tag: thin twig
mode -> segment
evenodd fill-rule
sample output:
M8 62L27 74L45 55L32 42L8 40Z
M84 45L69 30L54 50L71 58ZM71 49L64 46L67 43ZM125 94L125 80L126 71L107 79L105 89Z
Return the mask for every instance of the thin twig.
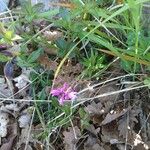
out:
M143 76L146 74L126 74L128 75L119 76L105 81L95 84L91 86L89 86L89 87L84 89L77 93L79 94L79 95L84 92L90 89L92 89L96 87L107 83L110 82L117 80L121 78L124 78L130 76Z
M30 124L29 129L29 130L26 141L25 149L23 150L27 150L28 148L28 144L30 139L30 135L32 127L32 125L35 113L35 109L34 107L33 112Z

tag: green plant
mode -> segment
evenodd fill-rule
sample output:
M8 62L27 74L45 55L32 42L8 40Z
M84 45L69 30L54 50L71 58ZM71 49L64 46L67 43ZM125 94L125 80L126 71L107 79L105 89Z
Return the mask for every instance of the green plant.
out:
M83 70L83 75L86 77L92 77L94 74L98 72L106 66L104 62L105 61L105 57L100 55L98 52L93 52L93 50L91 50L91 53L89 57L85 58L84 57L82 63L85 68L84 72Z
M79 115L81 119L81 128L82 130L89 127L90 125L89 121L90 121L89 115L85 112L83 108L79 108Z
M34 104L36 109L36 113L34 123L41 122L42 126L44 130L40 136L43 138L47 138L49 133L55 128L62 126L68 126L74 118L76 114L81 118L81 128L84 129L89 125L89 117L81 107L77 113L77 109L71 106L74 104L68 104L60 106L56 97L50 96L50 87L52 87L53 76L56 79L62 66L66 61L68 56L73 63L79 63L83 65L84 69L81 76L90 79L94 77L100 76L101 70L107 69L115 57L119 57L121 66L125 71L135 73L141 71L140 64L149 65L150 54L148 50L150 43L150 33L145 34L140 23L142 4L145 0L127 0L122 7L111 7L112 1L108 1L107 4L103 1L95 1L83 0L81 1L73 0L67 9L63 8L51 10L46 12L41 11L43 5L39 4L34 6L31 5L31 1L25 2L18 14L19 14L19 19L15 21L13 30L8 27L5 31L3 25L0 26L2 31L1 36L1 43L7 43L13 46L15 37L20 37L21 41L21 50L16 57L18 65L22 67L31 67L35 69L35 73L31 73L30 78L32 82L31 89L31 96L35 99ZM51 71L47 70L43 71L42 75L38 74L41 70L40 65L37 61L39 57L44 55L45 53L48 59L53 58L60 62L55 74ZM42 35L45 30L51 31L51 24L55 30L63 32L64 35L55 40L48 40ZM53 56L44 50L48 47L50 49L55 48L59 51ZM45 21L49 25L42 27L40 26L39 20ZM109 60L105 59L107 54L114 56ZM12 58L2 58L0 55L0 60L6 60L7 61ZM144 84L149 84L149 79L145 79ZM15 33L19 27L20 36ZM48 87L49 92L46 91L46 87ZM57 13L59 17L55 19ZM34 81L35 77L38 80ZM71 77L71 74L67 75Z
M144 81L144 84L147 85L150 90L150 78L146 78Z
M74 116L76 113L76 109L71 108L71 104L67 104L62 106L60 105L57 98L50 95L50 88L52 84L52 79L53 77L51 72L49 70L41 75L34 72L31 72L30 77L30 79L32 83L32 91L32 95L31 95L34 99L34 105L36 109L36 113L34 118L34 122L35 124L40 122L42 125L44 131L36 137L40 138L44 139L47 138L48 134L54 129L61 126L66 126L66 127L70 125L70 120L74 118ZM63 115L57 118L61 113Z
M142 26L140 23L141 10L143 2L147 1L145 0L141 1L137 0L135 1L126 1L124 6L118 9L106 10L108 9L98 7L94 2L89 5L89 4L84 1L84 5L82 5L73 1L75 3L76 7L70 11L67 15L68 15L68 19L67 20L63 19L56 22L58 26L61 26L66 29L70 31L68 34L73 34L72 37L78 37L80 41L76 43L76 45L70 49L70 50L66 55L62 61L56 72L55 77L58 73L60 68L64 61L80 43L83 40L89 40L89 43L93 46L91 47L98 48L107 49L113 52L116 56L120 57L122 62L121 61L122 66L125 71L134 72L140 72L139 64L141 63L141 60L145 61L145 57L143 57L140 53L141 48L139 44L140 43L139 34L140 33L141 33ZM133 45L132 50L129 51L128 48L129 48L125 41L125 40L130 32L133 32L135 36L134 35L135 40ZM129 60L132 62L130 62L125 59L129 57L134 57L134 59ZM122 56L125 54L128 55L127 57ZM93 11L96 9L98 11ZM75 25L75 22L79 22L77 23ZM147 65L149 65L148 62ZM99 12L101 13L96 13Z
M38 65L37 60L44 52L43 53L43 49L40 48L36 50L29 54L24 52L25 51L20 52L20 54L17 58L17 64L21 67L36 67Z

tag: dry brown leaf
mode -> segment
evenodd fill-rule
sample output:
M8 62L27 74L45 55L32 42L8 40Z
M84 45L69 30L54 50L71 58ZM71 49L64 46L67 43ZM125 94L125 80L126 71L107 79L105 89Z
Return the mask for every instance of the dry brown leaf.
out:
M89 135L86 142L84 144L84 149L87 150L98 150L100 149L105 150L101 147L100 143L101 143L98 137L98 133L100 133L100 128L97 128L93 126L95 125L91 125L87 128Z
M34 136L39 135L42 131L43 133L43 129L42 124L39 124L35 126L32 126L31 134Z
M139 144L132 149L134 150L149 150L150 148L150 147L148 147L142 144Z
M112 150L110 146L111 145L105 144L107 145L103 145L103 148L106 150Z
M139 144L136 146L134 146L133 150L149 150L150 148L150 141L146 142L144 144L144 142Z
M69 128L68 131L64 131L63 134L64 136L65 150L72 150L76 149L76 145L78 141L78 139L81 135L80 129L76 126L75 126L73 130L73 128Z
M9 121L9 117L7 113L4 113L0 111L0 138L3 137L5 137L7 134L7 125Z
M84 150L106 150L102 147L101 147L99 143L100 143L98 139L92 136L89 136L87 140L84 144Z
M117 119L127 113L128 110L129 112L129 108L127 109L125 109L120 112L113 112L112 114L108 113L105 118L102 122L101 125L105 125Z
M45 38L49 41L54 41L63 36L63 33L59 31L46 31L43 33Z
M56 55L58 52L58 48L52 47L48 48L50 47L45 47L44 50L45 53L49 55Z
M7 84L6 83L4 78L0 78L0 98L4 98L12 96L11 95L11 90L9 89Z
M41 55L38 59L38 62L46 69L55 71L57 67L58 63L55 61L50 60L46 54L43 54L45 55Z
M16 137L17 136L13 136L6 142L8 143L4 143L0 148L0 150L12 150L14 140Z
M91 125L87 128L88 132L89 130L91 134L92 132L93 135L98 136L96 135L100 132L100 128L96 128L92 125Z
M117 0L117 4L119 5L124 3L124 0Z
M55 6L63 7L73 9L77 8L76 7L76 5L72 3L50 3L50 5Z
M116 84L118 83L116 82L112 82L107 84L100 86L102 87L98 87L94 89L96 94L97 95L101 95L101 94L114 92L118 90L119 90L119 88ZM114 95L107 96L100 98L99 99L100 102L103 103L107 102L112 101L112 102L118 99L119 99L119 94L112 94Z
M28 140L27 149L28 150L34 150L32 149L39 150L43 150L44 148L43 149L43 144L36 139L33 138L34 134L36 136L38 133L35 134L33 132L29 133L29 128L31 128L27 125L26 127L21 130L21 134L19 138L19 140L17 144L17 148L21 150L23 149L24 150L24 149L26 145L27 140ZM39 131L41 132L40 133L44 130L43 129Z
M70 74L68 75L72 74L75 75L76 74L80 74L82 71L82 67L80 63L76 63L74 66L71 61L72 60L68 60L67 64L62 67L61 74Z
M17 123L13 123L7 126L8 130L8 133L7 138L10 138L14 136L17 136L19 131L18 124Z
M132 131L134 127L135 123L138 123L138 121L136 117L139 115L140 111L139 109L135 107L136 108L134 108L130 110L129 109L129 114L123 117L118 121L118 125L119 135L122 136L124 137L122 138L126 138L126 135L128 131L129 133L128 127L130 130L131 131Z
M123 136L123 138L126 138L126 135L128 131L127 124L127 118L126 120L125 117L121 118L118 122L119 126L118 124L119 136Z
M58 88L56 87L61 87L65 82L69 84L71 86L75 85L77 82L77 76L81 73L82 69L82 68L81 64L77 63L74 65L72 63L70 59L69 61L68 59L67 64L64 64L59 74L55 80L54 79L54 83L53 87Z
M102 115L104 112L105 111L101 108L103 107L101 103L99 102L100 103L96 103L93 101L92 103L85 107L85 111L89 113L91 115Z
M3 150L12 150L12 149L15 145L16 141L15 140L18 134L18 125L16 123L12 123L14 124L7 125L7 138L4 139L6 140L4 140L0 149Z
M127 146L124 144L116 144L116 146L118 149L119 150L125 150L125 149L129 150L129 146L127 144ZM127 147L127 148L126 149L126 147Z
M138 134L133 130L128 130L128 133L126 139L124 139L124 143L127 138L127 142L130 146L131 145L135 147L142 144L143 146L144 144L144 143L141 136Z
M18 120L19 124L20 129L21 128L24 128L30 124L31 117L32 116L28 113L21 115Z
M31 69L22 68L22 72L21 75L20 75L12 80L16 81L15 82L15 86L19 88L17 89L22 89L23 88L29 83L31 83L30 79L29 81L29 77L31 70Z
M24 128L21 130L21 134L19 138L19 142L17 143L18 147L18 148L22 146L21 145L26 143L26 141L28 138L29 130L29 126L26 126L26 128ZM29 138L29 140L30 140L30 139Z
M112 143L112 141L115 141L117 143L118 142L122 142L122 139L118 136L119 134L118 135L117 125L113 123L110 123L110 124L103 126L102 127L101 134L102 132L101 136L102 142L105 143Z
M105 109L105 113L108 113L112 107L113 105L114 107L114 101L107 101L104 103Z
M1 106L1 110L4 112L6 112L11 111L11 114L13 110L14 111L19 111L19 109L18 105L13 103L14 104L8 104L4 106Z
M25 146L26 146L24 143L20 146L19 150L25 150ZM27 150L33 150L33 148L29 145L27 145L26 149Z
M37 142L36 141L35 146L36 150L44 150L44 149L43 145Z

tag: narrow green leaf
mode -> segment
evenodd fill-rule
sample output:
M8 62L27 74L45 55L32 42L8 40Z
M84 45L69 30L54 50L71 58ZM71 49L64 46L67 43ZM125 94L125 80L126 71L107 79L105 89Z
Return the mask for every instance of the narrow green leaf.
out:
M30 54L27 60L29 62L27 63L31 63L35 62L42 53L44 51L41 49L39 49L35 51Z
M44 12L37 14L37 18L50 18L59 13L59 9L55 9L53 10L49 10L51 11Z

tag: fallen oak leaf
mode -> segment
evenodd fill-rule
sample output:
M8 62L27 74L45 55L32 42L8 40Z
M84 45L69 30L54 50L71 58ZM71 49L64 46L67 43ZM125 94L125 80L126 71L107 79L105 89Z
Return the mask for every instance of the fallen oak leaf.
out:
M55 88L63 86L63 85L65 82L69 84L69 86L73 86L79 81L77 76L81 73L83 69L82 68L81 64L79 63L77 63L73 64L73 60L72 62L69 58L63 65L57 77L58 78L54 78L53 83L53 87L55 87ZM58 67L53 70L56 71Z
M97 138L92 136L89 136L87 140L84 144L84 150L106 150L102 147L101 147Z
M101 127L101 139L103 143L111 143L111 144L115 143L122 142L122 140L119 136L118 138L118 133L117 126L115 122L112 122L112 123L105 125Z
M16 135L12 136L8 141L8 142L3 144L0 148L2 150L12 150L13 144L16 137Z
M98 128L96 128L92 125L90 125L87 129L90 134L96 137L97 137L97 135L100 131L100 130L99 126Z
M64 131L63 134L64 136L65 150L72 150L76 149L76 144L78 141L78 139L77 138L81 136L81 134L80 129L76 126L75 125L74 129L70 127L69 130L70 131Z
M14 123L7 126L8 131L7 136L5 141L2 145L0 149L3 150L12 150L13 149L13 145L14 147L16 143L16 138L18 134L19 130L18 125L17 123Z
M38 59L38 62L44 67L47 69L55 71L57 67L58 63L55 61L49 60L48 56L45 54L41 55Z
M115 112L112 114L108 113L105 118L102 122L101 125L105 125L117 119L122 116L128 112L130 108L126 108L128 109L125 109L118 113L119 112Z
M129 111L128 117L129 117L128 119L127 116L122 117L118 122L119 137L120 136L122 136L125 140L127 132L129 132L129 129L127 128L130 128L130 131L133 130L133 129L135 125L135 123L138 123L138 121L136 117L139 115L140 111L140 109L136 108L132 109ZM127 120L129 119L129 122L127 126L127 123L128 121Z
M104 112L102 108L103 108L102 104L100 102L98 103L92 102L91 104L85 107L85 111L87 112L91 115L102 115Z

